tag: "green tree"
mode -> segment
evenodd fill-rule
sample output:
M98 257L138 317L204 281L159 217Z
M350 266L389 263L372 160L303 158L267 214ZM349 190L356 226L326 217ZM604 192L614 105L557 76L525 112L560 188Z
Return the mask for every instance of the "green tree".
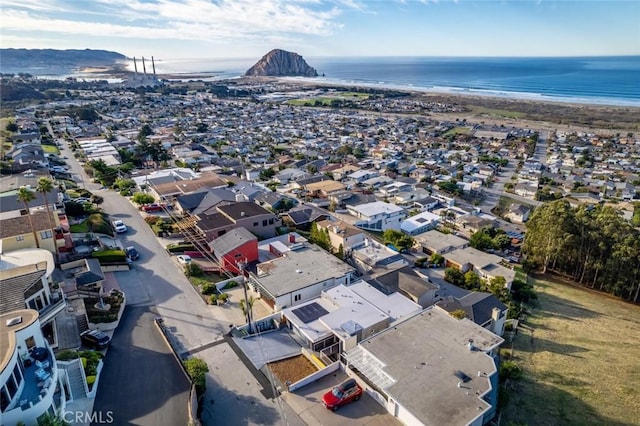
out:
M473 290L479 290L481 286L481 281L482 281L478 275L474 272L473 271L469 271L464 274L464 286L466 289Z
M452 317L459 319L463 319L466 318L466 313L464 310L460 309L456 310L455 310L449 313Z
M332 254L333 249L327 229L319 229L314 221L311 226L310 241L317 245Z
M133 194L132 198L132 202L139 205L150 204L154 202L155 202L155 198L151 195L145 193L139 192L137 192Z
M47 413L37 419L37 426L70 426L70 423L66 422L62 417L54 415L50 413Z
M37 248L40 248L39 242L35 228L33 222L32 217L29 206L30 202L36 199L36 196L31 190L24 186L19 188L17 195L18 202L22 202L26 211L28 220L35 242Z
M482 229L472 234L469 242L470 246L479 250L486 250L495 248L494 242L490 235L489 235Z
M465 278L462 272L454 268L446 268L445 271L444 277L446 281L451 283L457 286L463 287L465 283Z
M339 259L344 260L344 255L345 255L344 251L344 247L343 244L340 244L336 253L335 254Z
M13 121L12 121L8 123L7 124L5 127L6 130L13 133L17 132L19 129L18 125Z
M440 265L444 264L444 258L441 254L437 253L433 253L430 257L430 261L431 263L436 265Z
M260 171L259 176L260 180L265 181L269 181L276 173L276 171L270 168L268 168Z

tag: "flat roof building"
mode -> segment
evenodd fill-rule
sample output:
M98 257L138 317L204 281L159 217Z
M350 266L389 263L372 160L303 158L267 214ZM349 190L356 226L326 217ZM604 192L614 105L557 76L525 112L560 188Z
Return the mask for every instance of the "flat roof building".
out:
M361 342L354 348L345 353L348 370L357 370L366 383L367 390L378 401L384 401L387 409L407 425L484 425L496 414L498 377L497 368L491 352L502 343L503 339L467 319L457 320L438 307L432 307Z

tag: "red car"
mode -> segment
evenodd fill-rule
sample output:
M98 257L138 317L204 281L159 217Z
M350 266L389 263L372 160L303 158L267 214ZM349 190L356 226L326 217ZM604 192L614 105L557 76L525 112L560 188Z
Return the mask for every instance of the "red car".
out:
M345 405L353 401L359 400L362 395L363 390L357 383L355 379L349 379L338 385L333 388L322 396L323 403L328 410L336 411L341 406Z
M145 212L154 212L161 211L163 210L165 206L161 204L157 204L153 204L144 205L141 209Z

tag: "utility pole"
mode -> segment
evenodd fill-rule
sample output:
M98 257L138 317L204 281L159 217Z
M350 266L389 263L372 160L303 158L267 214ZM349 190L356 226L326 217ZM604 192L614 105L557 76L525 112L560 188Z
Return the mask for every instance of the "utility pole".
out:
M245 261L238 261L237 264L238 270L242 277L242 283L244 295L246 318L250 335L252 332L252 309L249 301L247 289L247 281L245 277L244 270L246 263Z

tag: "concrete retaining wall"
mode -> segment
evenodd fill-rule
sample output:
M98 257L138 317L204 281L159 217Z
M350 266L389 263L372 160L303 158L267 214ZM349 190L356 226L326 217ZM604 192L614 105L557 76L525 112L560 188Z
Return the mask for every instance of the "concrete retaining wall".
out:
M289 393L306 385L318 380L323 377L336 371L340 368L340 362L336 361L322 369L288 386Z

